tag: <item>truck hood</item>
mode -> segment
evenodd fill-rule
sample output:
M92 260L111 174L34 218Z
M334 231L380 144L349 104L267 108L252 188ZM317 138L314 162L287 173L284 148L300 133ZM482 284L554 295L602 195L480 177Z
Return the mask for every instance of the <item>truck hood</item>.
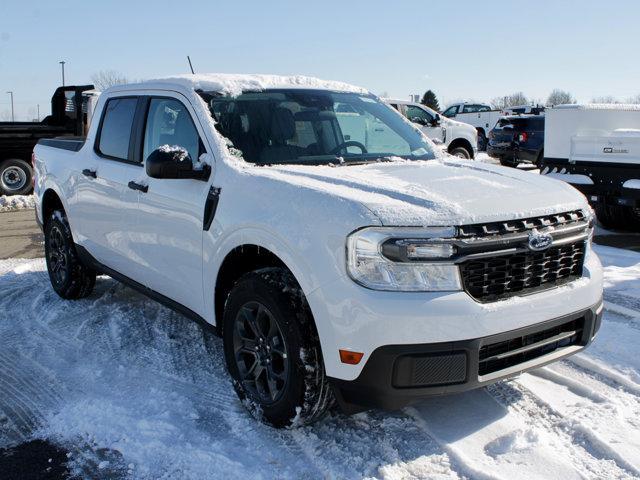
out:
M329 166L297 166L257 167L262 175L274 177L297 186L320 190L329 195L361 203L378 217L383 225L403 226L456 225L523 218L562 212L587 207L586 199L576 190L564 182L524 171L470 161L442 159L427 161L399 161L371 164L333 167Z

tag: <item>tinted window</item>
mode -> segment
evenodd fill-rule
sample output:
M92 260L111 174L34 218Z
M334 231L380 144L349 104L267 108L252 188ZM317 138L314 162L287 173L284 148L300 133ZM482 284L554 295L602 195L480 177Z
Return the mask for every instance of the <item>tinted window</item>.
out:
M145 131L143 154L145 160L151 152L164 145L183 147L188 151L194 163L199 158L200 150L199 136L188 110L179 100L171 99L152 98L150 102Z
M481 111L483 111L479 109L482 108L480 105L465 105L463 108L463 113L475 113Z
M491 108L488 106L484 106L480 105L482 106L478 106L478 112L484 112L491 111Z
M525 117L523 118L508 118L501 119L498 123L496 127L499 128L504 128L505 125L511 125L515 131L539 131L544 130L544 117Z
M426 125L433 121L433 117L429 113L422 109L416 106L410 105L406 105L406 116L410 121Z
M452 117L456 115L457 111L457 106L451 106L443 112L443 115L447 117Z
M114 98L107 101L101 127L98 150L101 154L119 159L128 160L129 145L133 120L137 103L137 98Z

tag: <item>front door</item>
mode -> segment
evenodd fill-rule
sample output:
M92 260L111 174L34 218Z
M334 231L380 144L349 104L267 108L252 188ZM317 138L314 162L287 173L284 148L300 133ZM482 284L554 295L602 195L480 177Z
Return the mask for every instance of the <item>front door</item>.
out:
M202 313L203 305L202 268L203 222L205 202L210 183L191 179L162 179L146 178L147 192L139 192L139 204L137 220L133 235L135 255L145 285L163 295L198 313ZM184 97L150 97L143 137L142 159L146 159L155 149L165 145L183 147L188 151L194 162L205 152L200 133L196 127L195 116Z
M419 127L429 138L443 142L444 138L443 130L441 126L432 126L435 118L431 113L415 105L405 105L405 116L412 122L418 125Z

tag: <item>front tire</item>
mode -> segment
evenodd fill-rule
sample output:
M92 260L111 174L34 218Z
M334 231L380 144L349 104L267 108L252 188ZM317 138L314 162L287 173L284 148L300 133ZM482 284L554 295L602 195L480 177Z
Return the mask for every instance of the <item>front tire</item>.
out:
M58 295L65 299L79 299L88 296L94 288L97 273L92 269L86 266L79 260L65 213L61 210L55 210L45 224L45 254L48 272L52 286Z
M640 211L633 207L597 204L594 209L599 223L605 228L619 230L625 230L640 231Z
M5 195L24 195L30 193L32 189L33 170L30 164L23 160L17 159L9 159L0 163L0 194Z
M471 159L471 155L469 151L466 148L462 147L457 147L452 149L449 153L453 156L464 159Z
M223 338L226 363L236 391L240 399L254 416L277 428L307 424L319 419L333 403L333 394L326 378L319 340L312 315L303 293L292 274L283 268L265 268L245 275L236 283L226 302L223 321Z

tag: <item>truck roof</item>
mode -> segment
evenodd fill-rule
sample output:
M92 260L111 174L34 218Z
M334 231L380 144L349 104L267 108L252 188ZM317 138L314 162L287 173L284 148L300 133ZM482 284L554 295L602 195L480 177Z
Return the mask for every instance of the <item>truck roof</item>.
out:
M636 104L565 104L561 105L553 106L553 109L582 110L610 110L633 111L640 111L640 105Z
M184 74L149 80L140 83L115 86L105 90L109 92L126 91L135 88L156 88L163 89L180 87L194 90L213 91L234 96L238 95L247 90L262 90L276 88L289 88L314 89L360 93L365 94L369 93L366 89L342 82L325 80L306 76L289 76L254 74L230 74L210 73L208 74Z

